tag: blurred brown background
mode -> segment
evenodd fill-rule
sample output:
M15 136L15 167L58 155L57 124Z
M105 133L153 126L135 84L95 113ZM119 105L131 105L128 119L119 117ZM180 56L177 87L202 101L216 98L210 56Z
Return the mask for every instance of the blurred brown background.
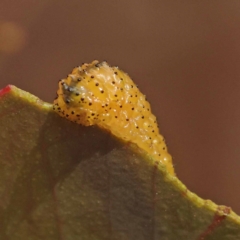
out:
M76 65L96 59L106 60L112 65L118 65L131 76L147 96L152 105L153 111L158 117L161 131L167 139L169 149L174 158L177 175L190 189L204 198L209 198L219 204L231 206L233 210L240 214L240 75L240 1L235 0L227 1L220 0L216 1L153 1L123 0L119 1L43 0L36 1L30 0L2 0L0 4L0 89L9 84L13 84L40 97L46 101L52 102L55 96L58 80L65 77Z

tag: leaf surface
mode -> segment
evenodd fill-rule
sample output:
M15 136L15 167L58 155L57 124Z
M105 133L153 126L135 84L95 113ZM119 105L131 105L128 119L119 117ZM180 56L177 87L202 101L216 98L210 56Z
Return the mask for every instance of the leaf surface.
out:
M0 92L0 239L10 240L15 239L45 239L117 240L175 240L179 239L194 240L233 240L240 239L240 218L229 207L218 206L209 200L205 201L189 191L178 179L167 174L163 165L157 163L136 146L125 142L96 127L85 127L71 122L58 116L52 109L52 105L44 102L36 97L13 86L8 86Z

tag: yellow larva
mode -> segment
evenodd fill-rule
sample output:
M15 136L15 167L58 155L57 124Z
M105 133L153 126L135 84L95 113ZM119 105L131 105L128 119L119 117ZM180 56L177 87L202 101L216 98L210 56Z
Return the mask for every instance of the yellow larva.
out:
M150 105L145 96L140 91L128 75L116 67L111 67L105 62L100 63L96 60L89 64L84 64L80 67L74 68L72 72L67 78L60 81L57 93L57 97L54 102L54 110L67 119L86 126L95 125L110 131L115 135L120 138L134 143L154 157L154 159L164 163L169 172L174 175L174 170L172 164L172 158L168 152L163 136L159 134L159 130L155 116L151 112Z

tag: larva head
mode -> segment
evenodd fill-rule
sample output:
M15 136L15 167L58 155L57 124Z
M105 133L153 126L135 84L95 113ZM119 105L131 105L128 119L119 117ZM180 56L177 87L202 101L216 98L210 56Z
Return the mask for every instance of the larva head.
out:
M71 74L69 74L67 78L59 81L59 88L57 92L57 97L54 102L54 108L63 116L67 117L68 119L84 125L92 125L97 123L103 119L106 120L110 117L109 115L109 111L106 110L110 102L116 100L115 91L116 93L117 88L115 84L117 81L114 71L106 62L99 63L98 61L94 61L90 64L84 64L80 67L74 68Z

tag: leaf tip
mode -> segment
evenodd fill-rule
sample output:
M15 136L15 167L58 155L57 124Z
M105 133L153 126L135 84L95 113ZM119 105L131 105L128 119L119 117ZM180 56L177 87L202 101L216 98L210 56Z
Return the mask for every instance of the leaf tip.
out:
M13 86L11 85L7 85L6 87L0 90L0 97L1 97L7 93L10 92Z

